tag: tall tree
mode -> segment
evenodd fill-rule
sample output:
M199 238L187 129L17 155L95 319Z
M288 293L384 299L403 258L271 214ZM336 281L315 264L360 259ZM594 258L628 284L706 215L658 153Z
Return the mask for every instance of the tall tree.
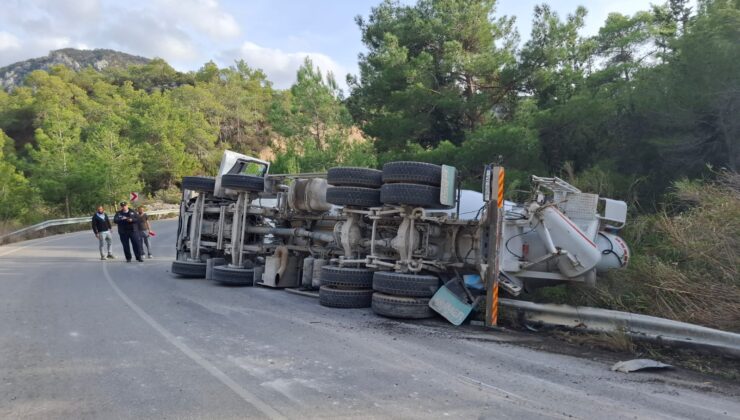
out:
M652 26L653 15L648 12L642 11L632 16L627 16L617 13L610 13L604 25L595 39L597 43L597 53L606 60L603 72L607 71L615 77L619 77L626 81L630 80L634 73L642 66L646 65L656 52L647 47L653 35Z
M535 97L539 106L546 107L567 102L584 83L593 68L594 41L580 35L579 31L583 28L587 10L583 7L579 7L563 21L547 4L535 6L530 39L525 44L520 53L519 76L524 92Z
M303 64L297 71L297 79L290 89L290 103L288 109L274 109L273 117L274 129L280 134L286 137L297 137L304 141L313 140L313 146L321 152L326 148L329 136L336 134L346 136L352 123L351 117L346 108L339 100L339 90L332 73L328 73L325 78L320 69L315 67L310 59L306 57Z
M376 162L372 155L372 144L363 139L357 133L353 136L352 119L345 105L340 101L341 93L332 74L323 75L320 69L314 66L310 59L306 58L303 65L297 70L297 80L288 91L276 96L270 115L270 121L274 131L281 136L276 143L276 148L285 150L276 157L275 170L283 172L312 171L321 171L340 164L372 166Z
M36 91L35 97L36 129L35 134L36 146L29 153L35 164L32 171L32 179L48 202L63 206L66 217L71 217L72 211L77 209L77 200L82 192L79 183L81 133L85 120L77 105L86 99L86 94L76 86L65 83L59 76L52 76L42 71L34 71L25 82Z
M433 146L446 139L458 145L464 140L465 133L483 125L495 117L497 111L506 111L516 87L513 78L515 32L512 19L506 17L494 19L495 0L420 0L415 6L402 6L396 1L386 0L374 9L367 20L361 17L356 19L368 52L360 55L360 76L347 78L352 93L348 101L351 111L366 133L377 138L380 151L404 148L407 142L417 142L425 146Z
M272 101L272 87L265 74L261 70L252 68L242 60L237 60L235 64L227 68L219 70L218 77L213 73L215 69L209 64L200 69L196 77L204 81L198 83L198 87L202 87L210 92L220 103L221 107L220 112L214 115L214 121L220 129L218 139L219 144L237 151L254 154L269 143L269 129L267 117Z
M670 173L697 176L704 170L706 164L737 171L740 167L740 5L737 1L715 0L701 3L701 8L682 36L671 43L676 52L668 63L645 72L638 88L639 95L638 112L646 116L649 122L645 139L656 144Z
M91 129L86 142L81 150L86 158L83 164L84 174L84 179L90 186L91 193L87 201L91 207L97 204L106 203L113 205L132 191L141 191L142 160L135 150L126 140L119 137L120 128L113 119L99 123Z
M33 216L38 215L38 205L40 202L38 195L38 191L34 188L26 177L14 166L12 162L6 159L5 150L12 148L12 139L6 136L4 132L0 129L0 222L17 220L28 221L33 220Z

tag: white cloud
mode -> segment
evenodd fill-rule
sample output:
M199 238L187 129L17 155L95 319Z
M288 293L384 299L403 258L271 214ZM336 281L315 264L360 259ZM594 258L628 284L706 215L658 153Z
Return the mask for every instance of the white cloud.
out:
M32 0L30 3L34 5L39 9L55 19L63 29L67 30L79 28L82 23L88 23L100 19L101 9L101 0L66 0L62 1L56 0Z
M217 0L159 0L161 10L166 11L169 16L175 17L178 22L189 25L213 38L220 39L232 38L237 36L241 33L241 29L232 15L223 11Z
M21 45L17 37L10 33L2 31L4 32L0 32L0 51L14 49L20 49Z
M48 37L40 37L35 39L34 43L37 48L48 50L53 50L68 47L72 45L71 39L67 37L61 36L52 36Z
M153 15L152 11L145 11L138 10L132 11L120 12L114 21L100 31L99 37L106 40L107 45L124 51L151 58L157 56L169 61L181 62L195 59L198 55L197 49L188 33L171 24L167 20L162 20Z
M162 57L178 69L187 70L195 68L212 57L213 43L237 37L242 31L233 16L224 10L219 0L130 0L126 2L91 0L3 0L0 18L0 68L16 61L46 55L51 50L67 47L110 48L147 57Z
M311 59L315 67L321 68L322 74L333 73L340 87L343 87L346 70L327 55L314 52L287 52L277 49L263 47L251 42L245 41L239 49L224 52L221 56L223 61L242 58L250 67L262 69L277 88L287 88L295 81L298 68L302 65L306 56Z

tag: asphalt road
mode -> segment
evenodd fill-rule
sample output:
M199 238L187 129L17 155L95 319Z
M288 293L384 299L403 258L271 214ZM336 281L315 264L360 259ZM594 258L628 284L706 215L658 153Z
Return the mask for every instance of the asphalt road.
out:
M453 328L440 321L400 322L378 317L368 310L343 310L320 307L315 299L264 288L227 288L201 280L178 279L169 273L173 252L175 223L155 221L154 260L127 264L122 259L120 243L114 243L119 260L98 261L97 244L91 232L79 232L0 247L0 418L277 418L650 418L684 418L701 419L740 418L740 385L683 371L623 374L609 371L614 360L553 353L536 348L536 335L471 327Z

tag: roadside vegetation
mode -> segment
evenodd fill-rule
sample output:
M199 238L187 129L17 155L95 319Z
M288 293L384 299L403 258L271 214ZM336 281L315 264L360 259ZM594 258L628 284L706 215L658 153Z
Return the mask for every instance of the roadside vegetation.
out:
M564 286L537 291L534 298L545 301L587 306L596 306L641 313L704 325L725 330L740 332L740 226L740 174L722 171L713 181L685 180L677 181L667 194L665 205L657 213L638 215L622 233L632 249L632 257L627 270L616 271L601 279L596 288L581 286Z
M738 165L740 161L740 3L736 0L700 0L693 9L687 0L670 0L631 15L611 13L595 36L583 35L586 7L560 17L545 3L534 8L532 34L522 43L511 18L497 14L495 0L421 0L409 6L387 0L356 21L367 51L359 55L359 74L347 76L348 92L341 92L335 78L306 60L290 89L275 89L264 73L241 60L224 69L210 62L195 72L179 73L161 59L125 68L73 71L62 66L29 74L23 86L0 94L0 223L12 227L48 218L86 214L99 202L112 204L134 190L164 202L176 196L182 175L214 174L224 148L255 155L274 162L273 172L323 171L335 165L378 166L389 160L409 159L458 166L467 188L479 188L482 166L503 156L510 195L527 188L529 174L561 176L592 192L628 201L632 213L625 233L634 253L630 269L612 276L598 290L558 289L549 291L550 297L665 316L733 330L740 329L738 294Z

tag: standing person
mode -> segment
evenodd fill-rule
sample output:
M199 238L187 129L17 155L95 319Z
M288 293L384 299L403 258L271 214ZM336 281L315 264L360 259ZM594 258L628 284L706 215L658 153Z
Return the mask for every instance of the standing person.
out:
M127 203L124 201L120 203L120 209L114 217L114 221L118 226L118 232L123 246L124 252L127 262L131 262L131 252L130 247L133 248L134 255L139 262L144 262L141 256L140 243L138 232L138 217L135 211L130 210Z
M97 211L92 217L91 225L96 238L99 240L99 248L101 260L116 258L112 254L112 236L110 232L112 228L109 217L104 211L104 207L101 205L97 207ZM104 252L104 247L107 243L107 258Z
M150 233L150 225L148 221L148 215L144 211L144 207L140 205L137 209L138 223L138 227L140 238L140 249L143 256L144 246L146 246L147 256L150 260L152 257L149 239Z

